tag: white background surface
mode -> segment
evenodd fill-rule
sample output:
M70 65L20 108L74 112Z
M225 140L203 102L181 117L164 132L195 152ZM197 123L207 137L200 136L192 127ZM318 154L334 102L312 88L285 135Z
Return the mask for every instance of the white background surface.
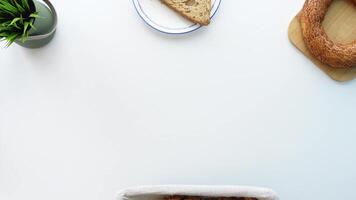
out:
M172 37L160 34L146 27L136 13L130 0L53 0L60 17L58 33L50 46L37 50L29 50L14 46L0 51L0 200L111 200L119 189L129 186L145 184L236 184L264 186L274 189L282 199L291 200L309 199L318 200L355 199L354 187L356 183L355 135L356 131L355 120L356 85L354 81L342 84L333 81L325 75L292 46L287 39L287 30L289 22L302 6L303 0L238 1L225 0L210 27L184 37Z

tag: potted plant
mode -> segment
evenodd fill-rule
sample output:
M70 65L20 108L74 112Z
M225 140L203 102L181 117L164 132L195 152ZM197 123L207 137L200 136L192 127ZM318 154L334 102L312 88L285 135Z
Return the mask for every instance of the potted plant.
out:
M57 20L57 15L55 10L52 4L47 0L40 1L36 0L0 0L0 41L6 41L6 46L9 46L15 42L16 43L24 47L31 48L38 48L43 46L50 42L54 36L56 28Z

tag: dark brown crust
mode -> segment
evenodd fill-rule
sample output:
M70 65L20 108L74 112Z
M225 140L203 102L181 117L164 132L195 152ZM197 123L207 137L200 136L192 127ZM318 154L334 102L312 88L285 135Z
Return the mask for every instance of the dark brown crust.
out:
M171 196L167 196L163 199L166 200L258 200L257 198L247 197L204 197L192 196L188 196L175 195Z
M183 17L190 21L194 23L199 24L203 26L208 26L210 23L210 17L209 20L202 22L197 20L193 18L191 18L185 15L181 15L183 14L181 13L172 6L164 1L162 0L161 1L161 2L170 8Z
M333 42L327 35L324 30L322 26L322 21L323 21L327 11L333 0L306 0L302 11L300 15L300 21L302 32L303 38L306 45L312 55L323 63L336 68L343 68L356 67L356 41L348 44L344 44ZM352 0L354 3L356 6L356 0Z

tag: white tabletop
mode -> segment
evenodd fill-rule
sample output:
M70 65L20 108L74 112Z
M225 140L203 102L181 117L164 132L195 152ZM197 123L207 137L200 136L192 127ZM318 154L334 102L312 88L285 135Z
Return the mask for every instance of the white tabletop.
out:
M341 84L333 81L325 75L290 44L287 37L287 30L289 22L302 6L304 0L292 1L280 0L258 1L224 0L218 13L210 26L183 37L172 37L155 32L146 26L137 15L130 0L52 0L59 13L59 25L57 35L51 44L42 49L30 50L15 46L0 51L0 200L112 200L118 190L128 186L148 184L236 184L268 187L274 189L282 199L294 200L307 199L324 200L355 199L356 170L355 123L356 81Z

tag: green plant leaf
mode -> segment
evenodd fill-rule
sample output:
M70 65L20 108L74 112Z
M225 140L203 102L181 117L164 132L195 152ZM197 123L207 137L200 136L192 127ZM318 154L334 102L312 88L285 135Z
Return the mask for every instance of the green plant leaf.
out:
M21 20L20 18L14 18L8 26L12 26L12 25L19 29L21 28L15 23Z
M21 5L16 2L15 4L16 4L17 9L21 12L25 12L25 10Z
M31 19L29 24L31 28L34 28L32 29L37 30L35 26L33 25L34 21L34 19Z
M0 4L0 9L1 11L14 17L16 16L16 12L11 11L6 8L6 6Z
M30 10L30 6L29 5L28 0L21 0L22 5L26 8L24 9Z
M0 6L4 9L14 13L17 13L18 11L16 7L12 5L7 1L2 0L1 2L0 0Z
M24 24L24 17L23 19L22 15L20 15L20 20L21 24Z
M36 18L40 18L40 14L39 16L37 13L33 13L29 15L29 17Z
M18 34L14 33L15 34L12 34L7 37L6 38L7 42L6 47L8 47L18 38Z
M23 35L22 33L23 37L26 33L28 29L30 22L25 22L24 24Z

